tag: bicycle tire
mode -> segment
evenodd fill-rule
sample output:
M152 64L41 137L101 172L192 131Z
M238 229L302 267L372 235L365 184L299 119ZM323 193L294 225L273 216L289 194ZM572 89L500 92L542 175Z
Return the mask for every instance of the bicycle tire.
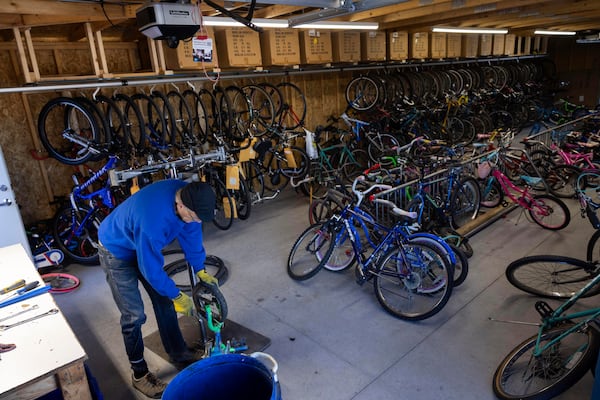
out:
M126 160L132 152L134 145L131 139L128 123L123 113L114 100L103 95L98 94L95 98L96 103L107 128L107 142L110 142L110 147L111 153L118 154L122 160Z
M252 126L256 117L253 106L247 92L244 89L234 85L229 85L224 90L224 94L229 100L229 104L231 115L231 122L227 131L226 129L226 136L232 141L240 142L249 137Z
M408 238L411 243L424 243L425 245L429 245L437 250L444 258L447 264L452 266L454 272L453 279L453 285L457 286L456 282L461 283L466 279L466 274L463 278L462 263L462 259L458 261L456 253L449 242L444 241L441 237L428 233L418 232L409 235ZM466 266L465 275L468 271L468 261L466 261ZM463 258L466 260L466 256L462 253Z
M460 248L451 243L448 243L450 247L455 254L456 262L454 266L454 273L453 286L454 288L462 284L466 279L468 275L469 269L469 264L468 257L464 251Z
M578 178L581 173L581 169L571 165L558 165L549 169L546 169L547 173L544 178L549 188L550 193L555 196L561 198L574 198L576 194L576 186Z
M52 231L57 245L62 252L73 261L85 265L99 265L98 244L98 228L102 219L97 210L92 210L88 217L90 209L85 207L79 207L77 214L70 204L59 209L55 215L52 222ZM84 220L80 220L82 214L87 216Z
M260 168L257 164L255 160L250 160L242 163L244 180L246 183L246 187L248 190L252 200L252 202L263 198L264 194L265 187L264 182L264 178Z
M187 89L182 94L192 112L192 133L200 145L206 143L209 130L207 111L198 93L191 89Z
M393 316L402 320L415 321L426 319L440 312L447 303L452 293L453 272L452 267L447 264L443 256L434 248L422 243L409 243L389 251L378 265L374 275L374 288L377 299L382 307ZM398 304L391 298L394 293L398 293ZM417 303L418 299L423 301ZM419 309L415 308L419 304Z
M225 185L219 177L214 175L210 177L210 183L216 195L215 216L212 223L218 228L222 230L227 230L232 226L234 218L234 205L230 194Z
M129 133L130 140L138 153L143 153L146 146L146 138L147 136L144 117L138 106L129 96L122 94L116 94L113 99L118 104L123 103L122 109L122 113L125 119Z
M275 150L271 149L267 153L266 157L262 161L262 166L260 166L263 177L264 187L271 192L275 193L281 191L288 185L290 178L281 172L281 165L279 161L280 155L275 153Z
M167 124L161 110L151 97L141 93L136 93L129 97L135 102L143 117L145 128L145 140L150 148L161 150L166 148L169 140L167 129Z
M308 215L309 213L309 223L312 225L318 223L323 223L329 219L335 214L340 212L344 207L342 203L330 197L327 196L323 198L315 198L309 206Z
M247 96L251 105L252 113L252 119L249 128L253 136L258 137L262 136L272 130L275 123L278 110L277 110L269 93L264 89L262 85L247 85L241 88Z
M279 115L278 123L281 128L285 130L294 130L304 125L307 109L306 100L305 96L299 87L292 83L288 82L282 82L276 86L279 90L283 98L282 109L281 113Z
M158 90L153 90L149 97L156 105L161 114L161 115L165 122L166 129L164 138L166 145L179 145L184 139L178 135L177 122L176 114L166 95Z
M343 232L341 236L336 239L333 249L327 261L323 266L324 269L334 272L340 272L349 269L356 261L356 255L352 246L352 244L348 236L347 232Z
M182 249L162 250L162 252L165 262L163 269L167 274L175 283L178 289L191 296L192 294L192 285L190 280L189 267ZM204 266L206 271L217 279L220 286L225 284L229 276L229 270L222 259L213 255L206 255Z
M369 165L369 157L366 151L361 149L353 149L351 152L351 157L350 157L343 153L342 166L342 175L347 181L351 182L365 170Z
M200 316L201 316L208 321L208 316L206 306L210 308L211 319L218 324L224 323L228 314L228 306L224 296L217 285L212 285L202 281L198 281L192 289L192 297L196 310Z
M538 339L541 345L557 337L572 328L573 324L565 324L542 333L540 339L537 334L527 339L515 347L502 361L494 373L493 382L493 390L497 397L506 400L534 400L551 399L571 387L587 373L598 354L600 341L595 330L591 327L576 331L561 339L559 344L550 347L541 355L536 358L532 354Z
M37 127L40 140L49 155L62 163L70 165L80 165L90 160L94 155L94 146L98 145L101 139L101 133L99 125L92 113L78 101L67 97L58 97L47 102L42 108L39 114ZM70 139L65 137L68 133Z
M300 180L305 177L308 172L308 168L310 164L310 159L304 150L296 146L288 146L283 151L283 158L280 154L277 158L277 164L278 168L284 176ZM290 164L290 154L293 159L295 165Z
M236 209L237 213L237 217L241 220L245 220L249 218L251 213L252 199L251 194L243 178L240 173L239 180L239 188L236 190L230 190L231 198L235 200Z
M377 133L367 137L368 140L367 151L369 158L373 163L379 163L384 166L388 166L392 164L392 160L385 158L388 156L395 156L395 150L391 150L395 147L400 145L398 141L393 135Z
M498 206L503 202L504 198L504 194L501 184L494 178L490 178L493 180L489 183L486 184L484 180L485 186L481 194L481 198L480 205L486 208L494 208Z
M453 229L456 229L475 219L479 212L481 200L481 196L478 183L474 178L467 177L460 180L458 185L452 192L450 200L450 217Z
M378 86L374 80L366 76L362 76L352 79L347 85L345 91L345 96L347 104L354 109L360 111L366 111L371 109L378 103L380 95Z
M566 299L575 294L597 275L594 264L570 257L554 255L536 255L517 259L508 265L505 273L508 281L515 287L520 290L533 295L547 298ZM600 285L596 285L581 297L588 297L600 293Z
M279 116L282 111L284 102L283 95L277 86L273 84L266 82L262 82L257 84L271 97L271 102L273 103L275 111L275 116Z
M586 260L591 263L596 263L594 262L600 261L600 246L597 247L598 241L600 237L600 230L596 229L594 233L588 242L587 246L586 255Z
M178 90L172 90L166 94L166 98L173 112L175 131L175 141L172 143L182 150L192 147L196 145L196 136L193 132L194 118L193 113L186 100Z
M41 275L43 282L51 286L49 290L50 293L67 293L72 291L76 289L80 286L80 280L75 275L64 273L47 273Z
M288 256L286 267L288 275L294 280L301 281L306 280L316 275L323 267L327 262L334 248L336 240L334 236L337 231L331 222L329 221L322 224L315 224L310 226L296 239Z
M530 209L528 211L533 221L544 229L553 230L560 230L568 226L570 219L570 213L568 208L563 201L554 196L542 194L533 197L533 202ZM549 217L557 217L557 222L550 221Z

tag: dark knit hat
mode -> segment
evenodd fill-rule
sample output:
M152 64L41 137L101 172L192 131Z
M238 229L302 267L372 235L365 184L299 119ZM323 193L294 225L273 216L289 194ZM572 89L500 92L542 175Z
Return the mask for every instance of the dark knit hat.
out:
M215 215L215 194L212 188L209 184L202 182L192 182L183 187L181 194L182 203L188 208L195 212L198 217L204 222L209 222L213 220Z

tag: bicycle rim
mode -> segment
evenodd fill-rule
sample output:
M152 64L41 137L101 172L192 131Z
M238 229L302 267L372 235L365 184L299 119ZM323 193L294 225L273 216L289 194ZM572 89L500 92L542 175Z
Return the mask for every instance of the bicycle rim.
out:
M566 205L560 200L551 196L545 195L539 195L534 197L529 213L534 222L545 229L552 230L559 230L564 228L570 223L570 213Z
M287 272L290 277L295 280L305 280L315 276L328 260L334 246L334 242L332 239L331 226L329 223L312 225L303 232L294 243L287 260Z
M208 319L206 307L209 306L212 320L217 324L224 323L228 314L228 308L227 303L222 293L219 289L217 285L208 284L202 281L197 282L192 289L192 298L197 311L203 318Z
M79 263L87 265L95 265L99 264L98 247L98 230L101 220L97 214L85 208L79 208L77 213L72 207L65 207L58 211L53 220L53 234L59 248L72 260Z
M506 274L507 280L518 289L536 296L549 298L564 299L570 298L592 280L597 275L594 265L581 260L562 256L541 255L520 258L507 265ZM581 297L587 297L596 294L600 291L600 287L596 286Z
M552 398L568 389L587 373L592 362L598 354L598 336L592 328L586 327L575 331L551 346L536 358L533 354L537 338L537 334L524 341L512 350L501 363L494 374L493 385L494 392L499 398L509 400L522 399L527 400L548 399ZM541 335L540 346L543 346L573 326L571 323L545 332Z
M444 257L433 248L422 243L407 243L398 248L393 249L384 256L375 273L374 284L375 293L379 302L386 311L395 317L405 320L422 320L437 314L445 306L452 292L453 271L451 266L446 263Z

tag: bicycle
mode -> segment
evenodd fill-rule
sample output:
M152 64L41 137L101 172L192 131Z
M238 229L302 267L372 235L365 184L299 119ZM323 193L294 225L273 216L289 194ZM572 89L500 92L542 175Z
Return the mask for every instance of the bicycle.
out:
M585 173L578 178L577 193L582 217L587 218L596 230L588 242L585 260L556 255L537 255L521 258L510 263L506 270L507 279L512 285L526 292L534 295L548 298L563 299L569 298L579 291L600 273L600 267L599 263L600 257L600 221L596 213L600 206L600 202L592 199L591 195L598 196L599 185L588 187L586 181L587 175L594 175L595 179L600 178L599 174ZM588 289L586 293L579 296L591 296L600 293L600 285Z
M500 186L502 195L508 197L513 203L522 208L522 213L526 210L533 221L544 229L553 230L559 230L565 228L570 222L570 213L568 207L558 198L552 195L546 194L532 195L531 190L532 186L539 185L542 178L525 175L520 176L525 183L524 187L517 187L498 167L499 153L505 151L505 149L498 149L491 152L486 160L490 163L489 175L485 190L482 194L482 199L488 199L488 190L493 187L492 183L494 179Z
M448 263L445 256L439 252L438 248L421 240L417 242L407 238L403 224L397 224L391 229L380 224L359 207L366 195L377 189L390 189L389 185L376 184L364 191L357 190L356 185L361 180L359 176L353 183L352 190L357 199L323 224L312 225L301 234L292 247L287 262L287 273L293 280L305 280L315 276L326 264L331 268L344 268L357 261L355 271L357 284L362 284L372 279L377 300L386 311L397 318L412 321L423 320L441 311L449 299L453 288L453 266ZM413 218L417 216L398 208L391 202L380 198L373 201L389 206L396 215ZM363 250L362 239L359 229L373 251L367 258ZM377 245L372 240L377 236L382 236ZM351 250L347 245L349 240Z
M86 191L94 184L115 168L118 160L117 156L111 155L106 164L83 183L79 183L78 179L74 174L73 178L76 185L69 196L69 202L60 208L54 216L52 224L52 231L58 247L67 256L74 261L86 265L95 265L99 264L97 231L102 219L116 206L117 201L111 187L110 179L105 180L101 188L91 192Z
M596 328L591 325L597 324L596 318L600 317L600 308L594 308L568 313L569 309L576 304L578 299L585 296L600 284L600 274L596 274L593 279L587 281L586 285L576 292L557 308L554 309L544 301L536 301L535 308L541 316L538 332L518 345L501 361L493 376L493 391L500 399L549 399L563 392L573 385L595 366L600 346L600 338Z

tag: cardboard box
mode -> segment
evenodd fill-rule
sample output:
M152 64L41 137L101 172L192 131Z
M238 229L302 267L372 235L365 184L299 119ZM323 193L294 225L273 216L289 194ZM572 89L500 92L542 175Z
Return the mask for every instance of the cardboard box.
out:
M301 63L306 64L311 64L330 63L333 61L332 52L332 46L331 33L314 29L311 29L300 32Z
M430 48L430 52L431 58L440 59L446 58L447 38L447 34L445 33L435 32L431 34Z
M288 29L278 29L276 30L264 30L260 35L260 45L262 53L262 58L264 65L295 65L300 64L300 47L298 34L298 30Z
M493 41L492 54L495 56L500 56L505 54L505 35L501 34L494 34L493 37Z
M203 32L198 31L191 40L181 41L176 49L169 48L163 40L162 43L165 59L167 69L174 70L193 70L207 68L209 69L218 66L218 60L214 32L211 27L206 27Z
M418 33L413 33L411 39L411 58L418 59L424 59L429 58L429 36L427 32L420 32Z
M462 38L461 34L457 33L447 33L447 43L446 56L449 58L457 58L461 57L461 52Z
M223 67L254 67L262 65L262 58L260 46L259 33L244 27L233 27L231 28L215 30L215 34L220 65Z
M533 37L529 37L525 36L527 37L522 37L522 43L521 50L522 48L521 54L526 55L527 55L531 54L532 42Z
M360 32L356 31L346 31L342 32L332 32L331 36L332 40L333 62L357 62L361 60L361 49Z
M516 49L516 35L512 34L507 34L506 36L505 34L505 39L504 54L509 56L517 54Z
M461 51L462 57L469 58L475 58L478 56L479 42L479 34L463 34L462 37L462 42Z
M386 41L386 36L385 32L381 31L370 31L361 33L361 41L362 61L385 61L387 56Z
M408 59L409 55L408 32L404 31L395 31L389 33L388 42L388 56L389 60L394 61L403 61Z
M482 56L490 56L492 53L493 38L491 34L481 34L480 37L479 55Z

